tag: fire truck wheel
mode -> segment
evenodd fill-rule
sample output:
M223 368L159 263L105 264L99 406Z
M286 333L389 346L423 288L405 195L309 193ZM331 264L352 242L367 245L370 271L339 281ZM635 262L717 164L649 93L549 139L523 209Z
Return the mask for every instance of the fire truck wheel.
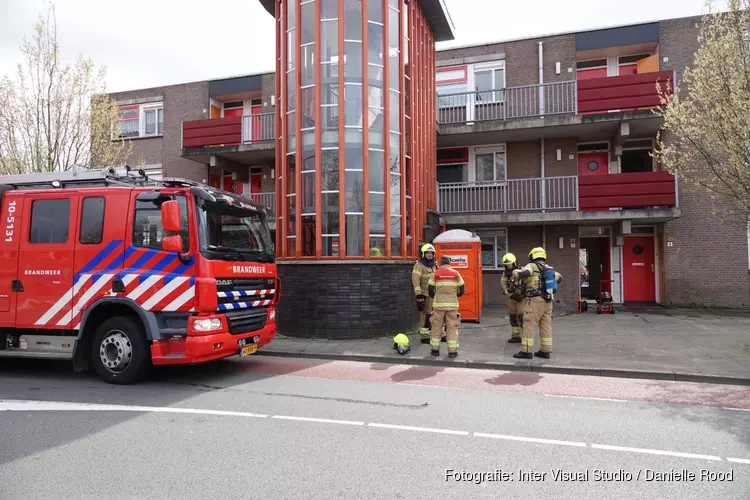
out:
M97 329L92 342L92 361L99 376L107 382L115 384L128 384L142 378L148 366L148 360L149 350L141 326L132 318L121 316L111 318L103 322Z

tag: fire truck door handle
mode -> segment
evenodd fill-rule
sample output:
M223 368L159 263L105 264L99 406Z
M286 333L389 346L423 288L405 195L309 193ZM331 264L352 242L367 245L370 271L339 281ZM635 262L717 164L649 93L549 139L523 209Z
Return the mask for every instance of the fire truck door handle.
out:
M24 291L22 283L20 280L13 280L12 283L12 291L17 292L22 292Z

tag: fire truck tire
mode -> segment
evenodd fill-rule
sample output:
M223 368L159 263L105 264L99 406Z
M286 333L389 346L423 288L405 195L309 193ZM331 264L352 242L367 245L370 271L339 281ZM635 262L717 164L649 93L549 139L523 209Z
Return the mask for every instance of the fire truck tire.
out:
M125 316L119 316L105 320L97 329L94 335L91 348L93 365L100 378L109 383L123 385L138 381L144 376L149 366L149 349L142 326L135 319Z

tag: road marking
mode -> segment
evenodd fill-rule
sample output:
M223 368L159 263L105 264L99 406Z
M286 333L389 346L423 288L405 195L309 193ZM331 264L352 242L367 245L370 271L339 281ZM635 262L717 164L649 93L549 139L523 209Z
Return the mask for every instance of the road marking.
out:
M578 399L599 401L618 402L628 403L631 401L619 399L604 398L592 397L580 396L562 395L548 394L544 394L544 396L561 398L565 398Z
M750 460L746 459L734 458L728 457L727 460L729 462L745 464L750 464Z
M470 434L466 431L460 431L444 429L430 428L408 426L389 424L385 424L369 422L366 426L373 427L393 429L414 431L421 432L428 432L445 434L460 435L468 436Z
M273 419L292 420L312 422L327 423L349 425L361 426L365 424L365 422L357 421L351 421L328 419L307 417L291 416L278 415L274 415L270 417Z
M674 456L684 458L692 458L718 461L722 461L721 457L709 455L705 455L688 453L659 450L637 448L616 446L595 444L591 444L591 448L598 449L620 451L658 455Z
M722 408L726 410L739 411L750 412L750 409L742 408L726 407Z
M60 402L29 401L15 400L0 400L0 411L113 411L136 412L167 413L200 414L223 416L233 416L259 418L265 418L269 416L267 415L245 412L199 409L187 408L165 407L137 406L104 404Z
M495 434L491 434L474 432L473 435L477 437L508 440L548 444L551 444L580 447L586 447L587 445L581 442L576 442L555 440L539 438L534 438L515 436Z

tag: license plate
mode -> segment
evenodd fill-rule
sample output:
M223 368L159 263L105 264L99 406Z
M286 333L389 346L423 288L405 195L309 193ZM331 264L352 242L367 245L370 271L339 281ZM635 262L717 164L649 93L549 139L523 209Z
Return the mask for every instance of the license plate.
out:
M244 356L250 355L256 352L258 347L257 344L250 344L252 345L248 345L241 348L240 355L241 357Z

